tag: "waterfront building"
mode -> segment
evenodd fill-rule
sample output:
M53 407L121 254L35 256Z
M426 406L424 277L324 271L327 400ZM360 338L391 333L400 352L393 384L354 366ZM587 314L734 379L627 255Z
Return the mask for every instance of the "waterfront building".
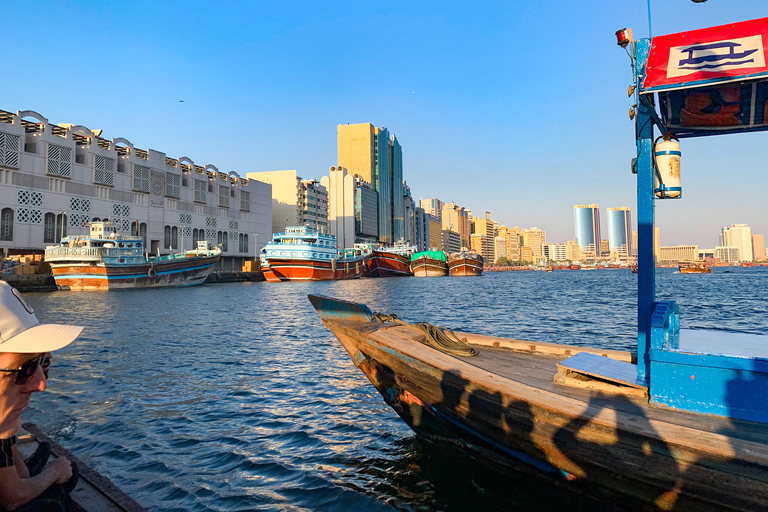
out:
M148 252L166 254L194 248L198 240L222 245L221 270L240 270L246 259L252 260L258 251L271 237L271 185L239 176L236 172L224 172L212 165L200 166L187 157L173 158L159 151L138 149L126 138L105 139L100 130L91 130L82 125L54 124L38 113L30 110L15 113L0 111L0 243L11 253L42 252L46 245L57 243L63 236L86 234L90 222L112 220L124 233L143 236Z
M325 187L315 180L303 180L298 174L296 170L282 170L278 171L256 172L247 172L247 178L256 180L272 185L272 233L284 232L287 226L308 226L323 233L328 232L328 193Z
M741 261L740 255L740 251L737 247L719 246L715 248L715 259L720 262L729 263L737 263Z
M444 202L435 198L430 199L420 199L420 206L429 214L435 217L439 220L441 219L442 209L445 204Z
M404 240L402 241L408 240L411 244L417 245L417 239L419 235L417 232L417 222L415 215L417 206L412 197L410 189L405 181L403 181L402 214L403 224L404 228L402 237L395 241Z
M581 255L581 249L576 240L573 240L566 242L566 261L580 261L582 256Z
M482 239L473 239L472 243L480 243L473 240L482 240L482 247L470 246L479 254L483 257L485 261L492 262L496 261L494 242L495 238L495 223L490 217L490 212L485 212L482 218L472 216L471 223L472 238L476 235L483 235Z
M364 181L371 183L378 196L379 241L388 245L405 238L405 221L403 217L403 173L402 148L396 138L384 127L378 128L369 123L337 125L337 151L338 165L347 169L348 173L360 176Z
M430 249L430 230L429 219L430 215L425 212L423 208L419 207L415 207L413 218L414 232L414 237L411 242L412 244L416 246L418 251L424 251Z
M622 207L607 208L608 242L608 249L612 254L615 250L619 260L625 261L631 257L633 253L633 240L631 226L631 218L630 207Z
M530 248L531 252L534 257L543 257L544 255L543 247L546 242L546 232L535 227L530 227L532 228L522 230L521 235L521 246Z
M493 258L493 254L490 255L490 257L486 257L487 252L487 248L489 244L487 235L483 233L474 233L470 235L470 243L469 248L473 250L482 256L485 261L492 263L496 261Z
M430 214L426 214L426 221L428 224L428 239L427 244L424 250L434 249L438 249L442 247L442 230L441 221L436 217Z
M534 256L530 247L522 246L520 249L520 257L519 261L530 262L534 262L535 260L535 256Z
M660 248L660 260L662 264L668 264L677 263L680 261L688 261L697 260L699 255L699 245L680 245L678 246L668 246Z
M443 206L441 218L442 230L450 230L459 234L462 246L468 246L471 232L470 220L471 216L464 207L460 207L455 203L448 203Z
M329 208L328 217L330 234L336 237L337 246L341 248L352 248L356 240L355 225L355 177L348 173L344 166L330 167L329 176L321 177L321 183L329 192Z
M506 237L499 235L494 239L495 250L494 254L495 258L494 264L501 258L507 258L507 254L506 249L507 246L506 241Z
M545 243L544 246L544 255L548 261L564 262L569 260L568 255L568 243Z
M441 250L449 254L452 253L459 252L463 246L466 246L463 241L458 232L452 230L444 229L441 232Z
M499 229L499 235L505 237L506 243L506 256L509 261L518 261L521 259L520 250L520 231L519 227L509 228L505 226L501 226Z
M608 240L604 239L600 239L600 257L608 257L610 254L609 244Z
M599 208L597 204L589 205L574 205L574 220L575 236L578 243L585 258L594 258L599 256L601 235L600 230L600 223Z
M358 176L354 176L354 190L355 233L355 242L366 243L377 243L379 238L378 233L378 195L373 189L372 185Z
M730 227L722 227L719 237L720 246L727 247L736 247L739 251L739 257L740 261L751 262L753 259L751 229L747 224L734 224Z
M754 260L766 260L766 248L764 239L764 235L760 234L752 235L752 244L753 256Z

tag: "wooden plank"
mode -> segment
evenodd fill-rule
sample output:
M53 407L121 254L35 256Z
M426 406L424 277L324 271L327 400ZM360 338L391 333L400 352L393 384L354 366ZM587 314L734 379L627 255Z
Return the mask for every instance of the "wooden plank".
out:
M557 366L566 368L575 372L637 388L648 389L647 384L637 378L637 367L629 363L614 360L593 354L582 352L560 362Z

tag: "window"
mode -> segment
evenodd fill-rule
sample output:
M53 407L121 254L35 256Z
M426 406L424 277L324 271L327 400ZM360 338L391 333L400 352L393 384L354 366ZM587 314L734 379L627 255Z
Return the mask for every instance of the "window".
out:
M250 192L245 191L241 191L240 194L240 210L245 211L250 211Z
M138 192L142 192L149 193L150 185L150 170L148 167L137 165L133 165L133 190Z
M55 237L57 242L61 241L61 239L67 236L68 218L67 214L60 213L56 215Z
M228 250L228 234L227 232L223 232L222 240L223 238L223 244L222 251L225 252Z
M223 207L229 207L230 200L229 194L228 187L224 185L219 185L218 202L218 206Z
M230 189L230 196L231 198L235 198L236 196L236 189L232 187Z
M98 155L94 155L94 183L97 183L107 185L114 185L115 160Z
M239 236L239 252L243 253L247 253L248 251L248 235L246 234L242 234L242 232Z
M50 212L45 214L44 219L44 243L53 243L57 242L56 237L56 232L55 228L56 224L56 215Z
M166 185L165 196L175 198L180 198L180 190L181 176L166 171Z
M0 213L0 240L13 240L13 235L14 213L13 209L9 208L4 208Z
M164 226L164 248L169 249L171 244L171 230L169 225Z
M206 182L201 180L194 180L194 201L204 203L207 201L207 191L208 187Z
M178 244L178 228L174 225L171 229L171 247L176 248L178 249L179 245Z
M0 165L3 165L14 168L18 168L19 164L19 155L20 137L15 135L10 134L0 133Z
M47 174L66 177L71 177L71 169L72 149L55 145L49 143L48 147Z

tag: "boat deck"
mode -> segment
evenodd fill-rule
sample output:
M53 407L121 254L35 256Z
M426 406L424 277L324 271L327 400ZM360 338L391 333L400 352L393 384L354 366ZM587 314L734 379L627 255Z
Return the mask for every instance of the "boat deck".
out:
M452 356L478 368L504 377L508 379L565 397L589 403L600 393L595 390L569 386L555 383L554 378L558 371L557 366L564 356L526 352L504 348L480 347L478 356L470 357ZM629 414L637 414L638 407L648 419L707 432L719 432L733 438L763 444L762 454L768 462L768 430L764 425L753 422L736 420L712 415L703 415L649 405L647 398L626 394L623 402L612 402L611 409ZM471 337L468 341L472 343Z

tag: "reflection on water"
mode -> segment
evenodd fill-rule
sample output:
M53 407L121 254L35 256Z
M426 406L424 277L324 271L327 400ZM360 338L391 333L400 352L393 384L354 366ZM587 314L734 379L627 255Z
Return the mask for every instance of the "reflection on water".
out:
M479 278L403 278L311 283L248 283L106 293L86 292L25 295L43 321L85 324L82 337L55 355L49 391L35 396L24 420L36 423L151 510L425 510L548 510L573 502L573 496L551 491L526 474L500 476L495 469L461 459L452 459L451 451L422 444L388 407L314 313L306 297L309 292L367 303L375 311L395 313L407 321L425 321L464 330L530 340L627 349L635 343L636 276L622 269L588 272L552 272L489 273ZM768 268L749 268L687 277L665 269L658 272L658 298L679 301L683 326L768 333L768 308L763 297Z

